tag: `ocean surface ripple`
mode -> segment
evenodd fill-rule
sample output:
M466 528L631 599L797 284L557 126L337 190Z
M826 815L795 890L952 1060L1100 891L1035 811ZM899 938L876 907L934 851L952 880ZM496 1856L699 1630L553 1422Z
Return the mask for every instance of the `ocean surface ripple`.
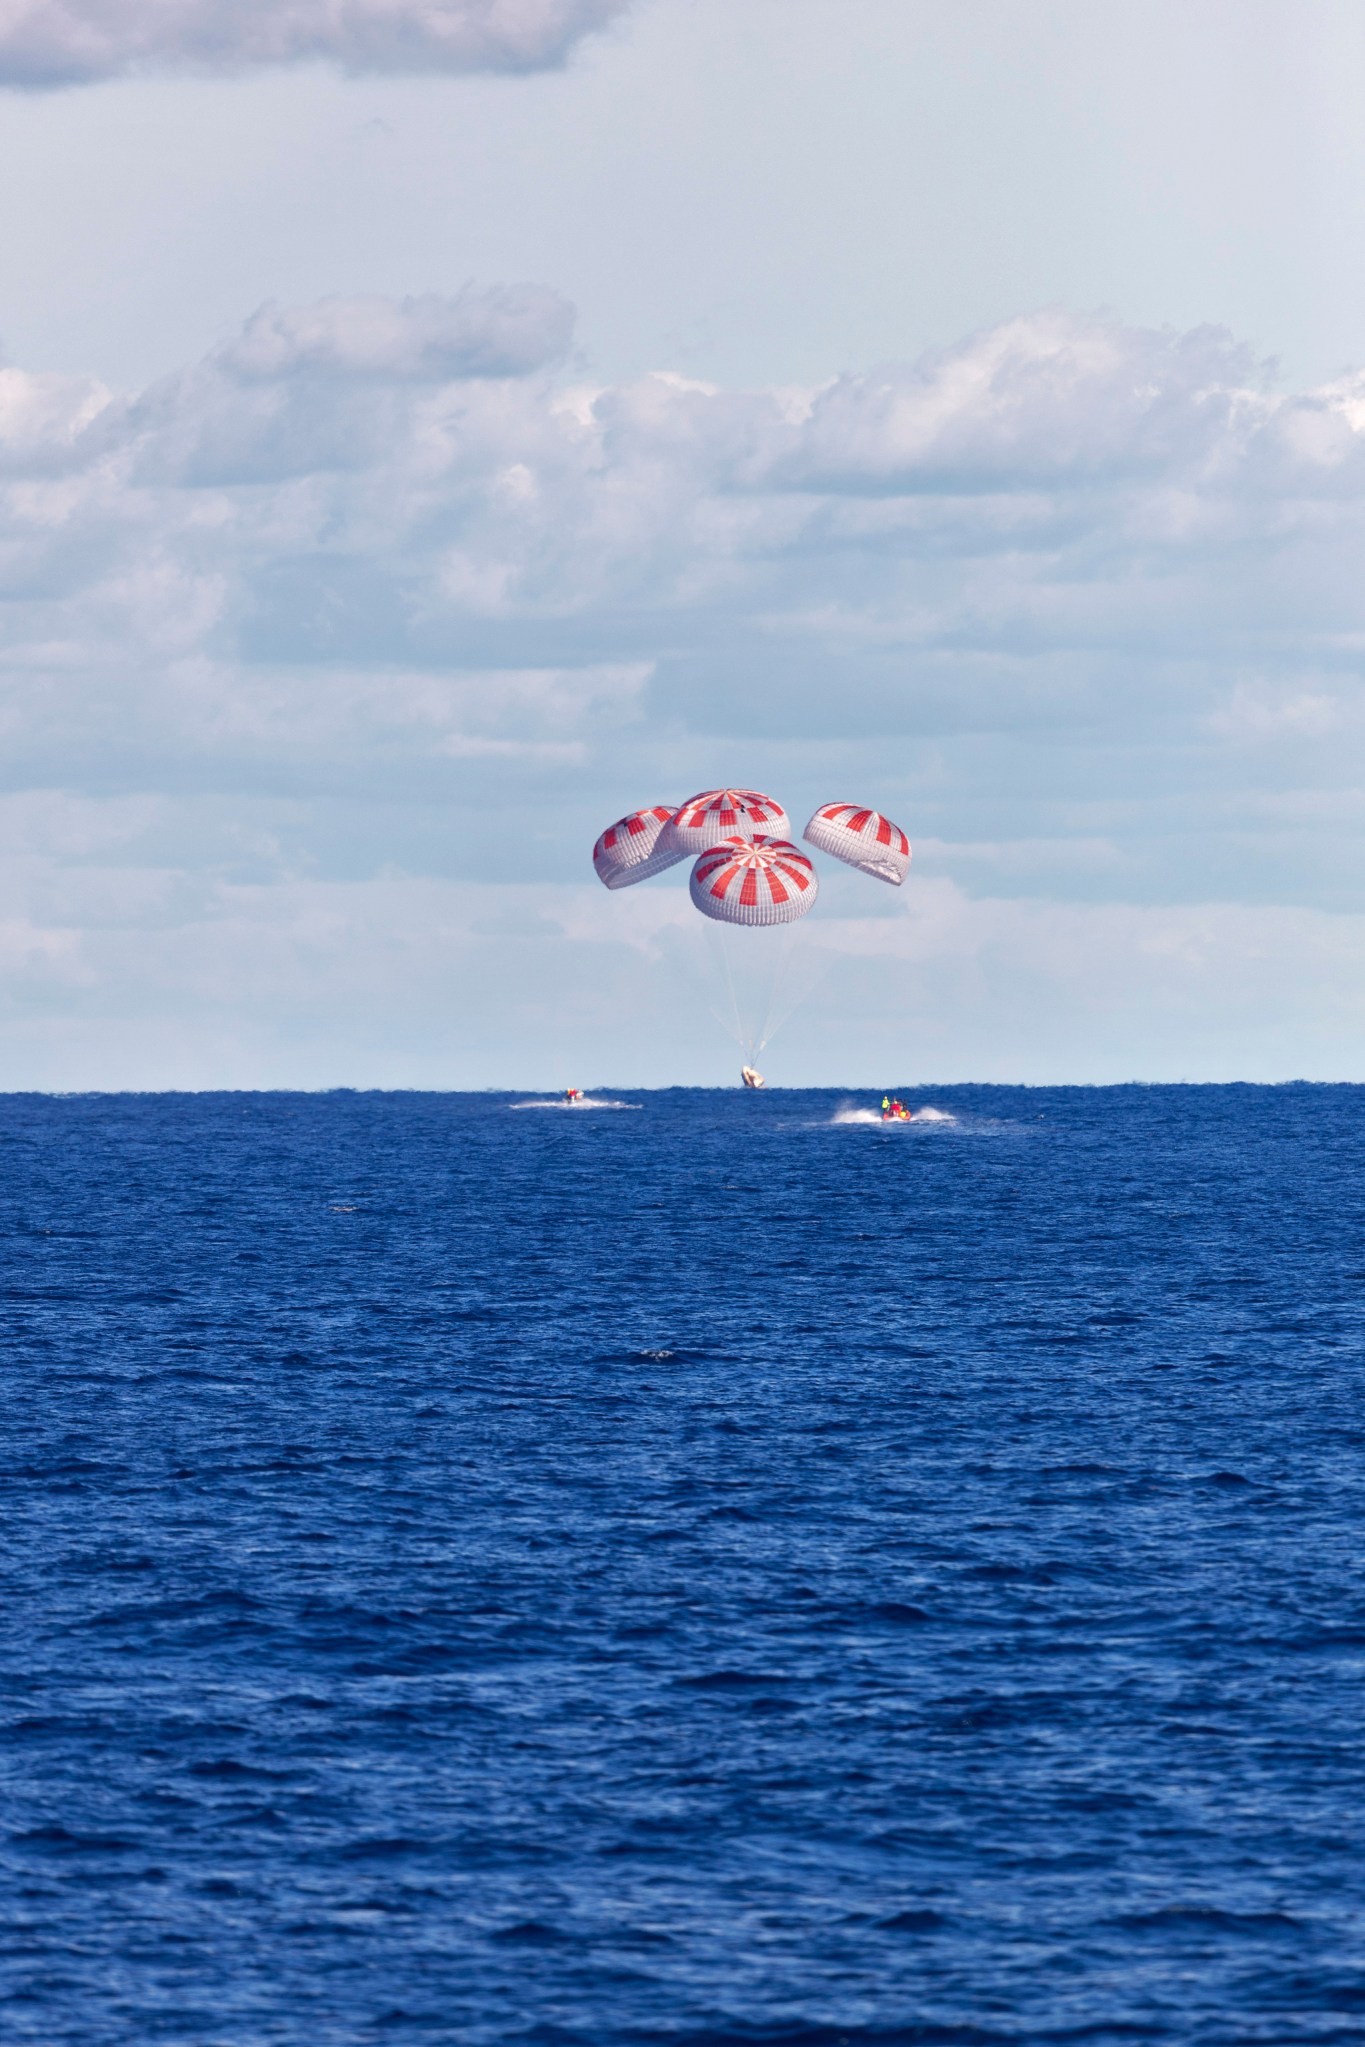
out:
M1299 1086L906 1092L956 1120L883 1129L850 1121L844 1093L601 1090L634 1114L510 1115L523 1096L370 1094L0 1098L4 1350L2 2021L5 2039L51 2047L461 2042L461 2047L978 2047L1025 2042L1314 2043L1365 2038L1365 1088Z

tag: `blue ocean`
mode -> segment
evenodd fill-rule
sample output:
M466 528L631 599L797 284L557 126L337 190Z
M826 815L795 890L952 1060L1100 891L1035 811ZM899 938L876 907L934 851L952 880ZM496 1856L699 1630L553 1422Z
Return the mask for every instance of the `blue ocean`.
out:
M602 1089L586 1110L516 1096L371 1093L0 1098L3 1277L3 2034L12 2042L263 2047L460 2042L462 2047L993 2047L993 2043L1311 2043L1365 2038L1365 1088L922 1089L903 1098L938 1115L883 1127L866 1094Z

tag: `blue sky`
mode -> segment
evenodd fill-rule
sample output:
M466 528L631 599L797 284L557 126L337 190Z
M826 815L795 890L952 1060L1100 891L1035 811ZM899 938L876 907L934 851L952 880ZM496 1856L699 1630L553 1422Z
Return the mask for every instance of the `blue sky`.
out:
M446 0L446 5L23 0L0 11L0 839L0 1079L5 1086L521 1085L729 1080L734 1052L712 1023L685 870L613 897L590 874L591 839L621 810L736 780L772 789L799 820L823 799L877 802L907 827L917 856L902 892L831 874L803 934L828 971L768 1055L774 1080L879 1086L937 1079L1365 1078L1365 902L1361 902L1365 276L1360 267L1365 26L1356 7L1197 0L1140 10L1048 0Z

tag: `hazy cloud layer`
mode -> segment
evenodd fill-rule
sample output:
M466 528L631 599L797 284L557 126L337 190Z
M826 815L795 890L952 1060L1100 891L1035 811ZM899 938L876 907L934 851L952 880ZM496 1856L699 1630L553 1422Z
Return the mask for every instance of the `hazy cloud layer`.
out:
M940 1070L1056 1073L1059 1043L1101 1072L1204 1071L1233 1044L1247 1071L1355 1070L1362 1000L1362 705L1365 375L1310 394L1281 394L1227 335L1153 333L1048 314L1011 323L936 356L803 390L721 391L662 374L604 390L572 381L569 308L526 285L478 295L265 308L204 362L129 399L84 380L0 370L0 709L9 1040L21 1060L137 1042L150 1013L205 1080L231 1042L273 1078L308 1078L309 1044L380 1078L495 1079L498 1059L531 1058L537 988L557 987L564 1043L622 1073L639 1042L691 1058L661 991L677 986L686 899L663 885L616 899L575 890L594 831L623 808L725 778L772 782L794 811L833 796L882 801L920 844L905 894L830 887L822 940L855 961L792 1037L809 1078L836 1049L859 1069L892 1057L900 1028Z
M630 0L0 0L0 86L52 87L153 70L239 71L312 59L327 61L353 73L526 72L559 65L582 38L621 15Z

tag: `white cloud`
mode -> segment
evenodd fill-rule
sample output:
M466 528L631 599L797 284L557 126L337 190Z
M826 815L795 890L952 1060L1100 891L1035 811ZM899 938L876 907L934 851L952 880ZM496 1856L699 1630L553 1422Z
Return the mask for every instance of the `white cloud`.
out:
M1349 738L1360 724L1365 476L1360 380L1282 395L1225 336L1154 334L1047 313L919 362L798 392L726 391L664 374L597 390L563 380L571 313L553 294L519 287L480 295L265 309L208 359L130 398L82 380L0 371L0 788L30 810L0 817L0 869L20 968L10 1034L80 998L92 1032L146 1002L212 1047L211 1003L250 986L257 1049L335 1027L294 1004L296 943L345 1012L352 971L372 993L413 983L401 1006L439 1036L448 980L418 940L424 917L472 990L462 1069L486 1076L515 1038L503 1010L523 975L525 1032L549 984L590 1045L671 1042L639 970L639 930L688 921L667 886L560 914L526 910L581 869L596 829L626 807L727 778L774 783L793 811L834 796L880 799L921 844L906 896L851 903L833 876L819 914L863 977L858 1041L887 1058L906 1003L942 1055L1007 1034L995 1072L1054 1069L1060 1003L1092 1032L1095 1071L1180 1070L1180 1044L1232 1044L1239 1003L1250 1064L1293 1072L1296 1028L1318 1063L1353 1057L1365 798ZM460 922L476 899L530 920L501 939ZM186 961L232 960L226 995L186 978ZM381 993L363 1052L379 1057Z
M1331 692L1296 686L1287 691L1240 680L1234 685L1226 701L1213 711L1209 719L1210 729L1221 736L1259 740L1279 738L1323 738L1343 725L1343 705Z
M563 298L542 286L523 284L484 292L465 291L450 299L433 294L396 301L378 297L331 298L310 306L290 308L267 304L248 320L240 336L212 359L220 370L244 380L267 382L299 375L372 378L378 381L444 382L466 377L516 377L563 356L573 333L573 310Z
M29 374L14 367L0 369L0 474L4 468L42 474L66 467L86 429L110 401L110 392L95 379Z
M630 0L0 0L0 85L54 87L151 70L237 71L309 60L325 60L353 73L526 72L559 65L581 39L619 17Z
M966 344L867 376L844 376L818 394L777 471L794 484L856 491L1009 490L1148 472L1187 474L1231 456L1262 418L1253 362L1221 329L1182 333L1133 331L1108 322L1082 322L1054 312L1015 320Z

